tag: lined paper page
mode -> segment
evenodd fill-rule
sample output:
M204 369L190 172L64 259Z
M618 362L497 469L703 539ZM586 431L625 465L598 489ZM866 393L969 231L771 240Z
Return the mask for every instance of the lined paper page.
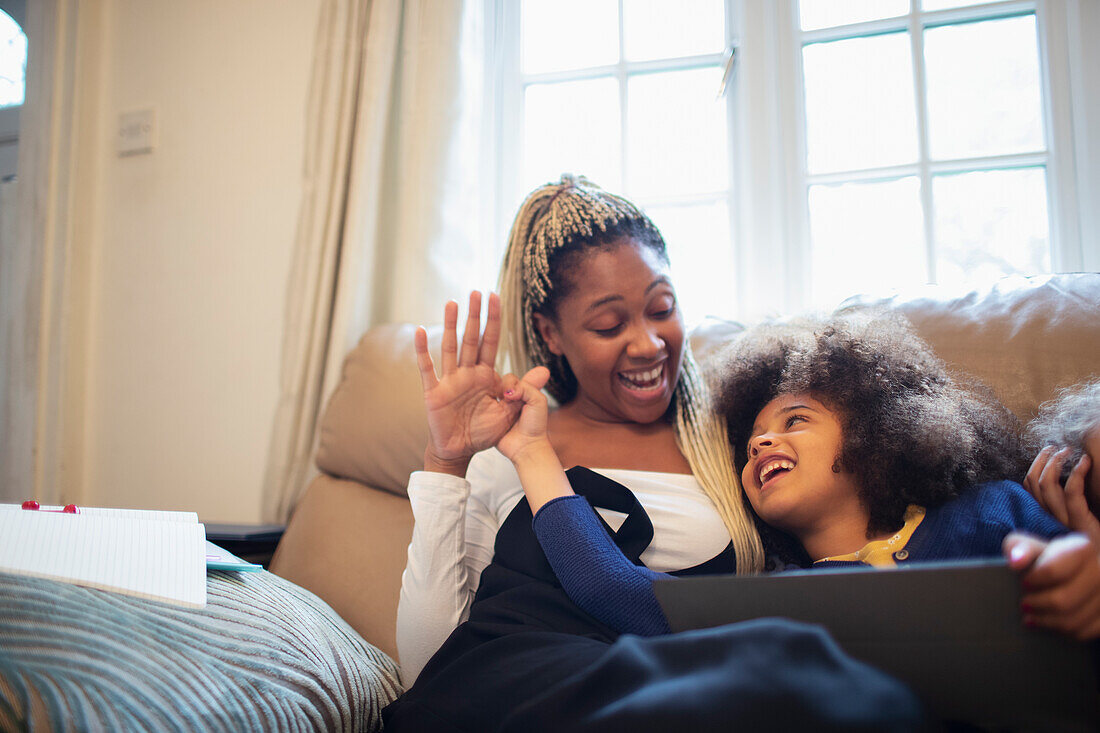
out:
M126 516L131 510L108 510L105 514L83 509L76 515L44 511L0 511L0 571L59 580L192 607L203 607L206 601L205 532L202 524L188 520L150 521Z

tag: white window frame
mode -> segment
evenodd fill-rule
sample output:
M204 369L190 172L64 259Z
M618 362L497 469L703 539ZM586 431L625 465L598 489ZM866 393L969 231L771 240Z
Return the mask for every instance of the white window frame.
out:
M1010 16L1035 12L1044 96L1045 156L1003 156L1017 165L1039 162L1046 166L1052 271L1058 272L1100 269L1100 246L1096 207L1082 206L1081 201L1097 203L1096 175L1088 164L1086 142L1100 131L1100 116L1085 114L1089 91L1100 95L1100 73L1085 79L1087 49L1081 41L1100 20L1100 12L1086 19L1079 4L1070 0L1012 0L968 8L930 12L925 17L936 22ZM769 110L757 100L742 98L738 108L743 122L757 130L766 129L768 115L775 120L784 169L779 181L767 171L742 167L742 175L753 183L744 190L765 192L761 195L748 194L747 206L788 212L787 221L772 221L752 239L742 234L741 242L770 243L776 258L765 264L762 257L747 247L743 263L749 283L740 310L757 316L765 312L753 302L781 294L752 283L775 282L767 276L781 257L786 286L782 292L784 312L811 307L808 297L812 280L807 187L813 182L827 180L829 176L809 176L806 167L805 113L803 106L801 54L803 39L825 39L837 36L848 37L855 25L842 32L827 30L804 33L799 28L797 1L740 0L739 18L744 24L741 35L745 40L755 36L775 49L770 72L776 88L784 91ZM905 168L920 175L924 205L926 247L931 257L934 232L930 223L930 174L959 167L950 163L929 163L922 150L922 162ZM867 34L889 30L909 30L916 53L921 51L920 21L915 10L900 19L857 24ZM917 110L922 149L926 144L923 80L917 79ZM1091 180L1082 180L1081 171L1091 172ZM920 65L914 65L914 75L922 73Z
M747 320L809 308L811 279L805 125L801 71L802 32L798 23L797 0L726 0L726 44L736 51L734 72L727 88L730 180L727 193L736 272L731 275L736 297L729 316ZM1004 0L973 8L938 11L927 16L942 21L1035 12L1044 89L1044 128L1047 152L1040 161L1046 168L1052 271L1100 270L1100 142L1100 70L1100 48L1084 41L1100 34L1100 9L1080 0ZM497 193L491 215L498 255L503 250L512 216L526 192L519 192L519 166L515 165L521 144L523 88L519 59L519 0L484 0L490 41L487 86L494 91L495 112L485 132L497 142L494 163ZM917 51L922 41L916 12L901 19L859 24L867 33L893 28L909 30ZM926 182L944 166L919 164L910 167ZM651 63L618 64L620 85L630 71L652 67ZM1036 162L1032 157L1006 155L1017 165ZM640 206L672 202L638 197ZM924 126L924 105L918 104L919 125ZM833 31L812 31L812 37L825 38ZM922 184L922 197L930 198L930 187ZM926 239L934 236L931 226L926 226ZM926 200L925 217L932 216Z
M497 27L496 35L501 43L490 51L500 72L496 80L498 104L494 124L499 136L500 160L515 161L520 155L524 125L523 112L523 94L527 84L550 83L608 76L615 78L620 94L621 189L616 191L643 207L698 204L724 202L729 212L731 232L735 231L736 194L734 170L735 149L733 140L735 105L733 94L726 93L728 142L729 174L726 186L722 190L671 196L637 196L629 189L627 169L630 163L627 153L627 79L633 75L725 65L734 42L735 20L731 0L725 0L727 7L723 51L678 59L651 61L628 61L621 58L618 63L577 71L554 72L524 75L520 67L520 0L489 0L486 9L487 16ZM498 194L494 208L505 215L497 217L498 242L503 243L507 237L511 214L515 212L527 191L520 190L520 166L510 164L497 166ZM619 23L619 48L623 48L622 8L620 2Z

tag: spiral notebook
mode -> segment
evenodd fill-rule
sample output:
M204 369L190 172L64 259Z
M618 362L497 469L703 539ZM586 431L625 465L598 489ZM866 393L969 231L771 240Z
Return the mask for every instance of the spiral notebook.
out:
M0 572L45 578L201 609L206 604L206 571L207 553L204 527L195 513L121 509L81 508L78 514L61 513L58 507L44 507L36 511L24 510L18 505L0 504Z

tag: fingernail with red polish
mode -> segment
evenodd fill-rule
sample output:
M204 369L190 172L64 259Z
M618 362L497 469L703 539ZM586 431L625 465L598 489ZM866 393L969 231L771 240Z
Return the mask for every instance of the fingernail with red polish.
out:
M1021 611L1026 615L1031 613L1034 609L1032 605L1026 602L1022 602L1020 605Z

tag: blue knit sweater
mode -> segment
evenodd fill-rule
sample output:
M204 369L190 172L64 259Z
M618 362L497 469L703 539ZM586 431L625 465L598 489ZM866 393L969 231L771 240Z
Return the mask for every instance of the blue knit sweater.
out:
M543 551L570 598L586 612L620 632L649 636L666 633L670 630L652 589L652 580L675 577L632 564L617 547L586 500L579 495L552 499L534 516L533 527ZM1007 480L979 484L955 499L930 509L904 548L894 553L898 564L918 562L1000 556L1002 539L1012 530L1022 530L1046 539L1068 532L1065 527L1049 516L1019 484ZM857 562L832 561L814 564L814 568L861 565Z

